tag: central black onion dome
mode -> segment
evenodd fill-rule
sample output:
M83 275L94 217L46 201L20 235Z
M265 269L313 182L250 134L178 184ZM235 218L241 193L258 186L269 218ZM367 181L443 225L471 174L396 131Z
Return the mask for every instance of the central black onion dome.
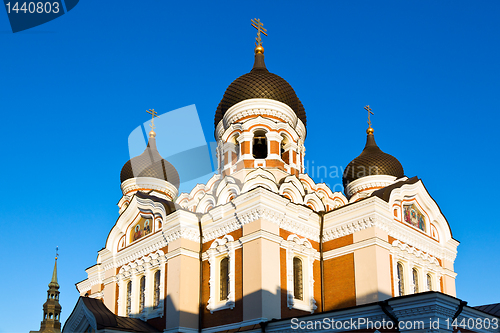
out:
M349 163L344 171L343 180L344 189L351 182L366 176L383 175L395 176L396 178L400 178L404 176L404 171L400 162L393 156L383 152L377 145L375 141L372 128L367 129L367 139L365 147L360 155Z
M126 162L121 171L120 177L122 184L125 180L137 177L150 177L164 180L169 182L177 188L179 188L180 181L178 173L173 165L161 157L156 147L155 132L151 130L147 147L141 155L137 156Z
M268 71L265 65L264 60L263 48L261 46L256 48L255 60L253 68L250 72L239 77L230 84L217 108L215 116L215 127L222 120L225 113L232 106L240 102L248 99L259 98L270 99L278 101L288 105L295 113L305 126L306 124L306 116L304 107L298 98L294 90L288 82L279 76Z

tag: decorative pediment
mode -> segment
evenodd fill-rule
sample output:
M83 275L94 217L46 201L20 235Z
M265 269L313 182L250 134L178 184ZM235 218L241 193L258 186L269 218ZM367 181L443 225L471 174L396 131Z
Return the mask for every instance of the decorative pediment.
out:
M453 239L450 226L440 208L431 196L425 187L422 181L414 177L390 189L390 193L384 193L382 199L387 202L394 212L394 218L421 231L440 242L446 243Z
M151 234L163 229L165 217L178 209L178 206L172 202L156 196L141 192L137 192L130 198L130 202L127 208L119 217L109 234L106 243L106 248L113 253L115 253L142 239Z

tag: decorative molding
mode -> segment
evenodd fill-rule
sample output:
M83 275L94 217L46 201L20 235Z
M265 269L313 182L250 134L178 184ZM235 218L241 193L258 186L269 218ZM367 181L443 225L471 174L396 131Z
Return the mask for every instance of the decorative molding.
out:
M102 299L104 297L104 293L102 292L98 292L88 295L89 298L93 298Z
M251 116L268 116L277 117L287 123L293 128L297 127L298 123L298 118L296 114L287 104L275 100L267 99L256 98L252 99L248 99L240 102L230 107L225 113L221 122L217 125L216 132L218 133L222 132L219 137L222 137L222 133L232 124L239 122L240 119Z
M159 250L134 261L126 264L121 267L119 272L116 276L116 280L120 281L128 279L133 275L137 275L145 273L146 271L154 269L165 263L169 254L165 255L163 251Z
M203 237L203 242L207 242L239 229L244 225L251 223L259 219L264 219L277 225L283 229L303 236L317 242L319 241L319 228L313 228L304 223L299 223L288 218L282 213L264 208L258 208L241 215L237 215L228 222L205 233Z
M439 263L437 259L431 255L427 253L421 251L407 244L405 244L398 240L394 240L392 244L392 248L396 247L400 250L398 251L393 251L393 253L405 252L416 257L416 258L420 258L424 261L428 261L430 264L434 264L439 266Z
M317 251L312 246L308 239L301 238L294 234L292 234L287 239L282 241L281 246L286 249L286 265L287 287L287 305L290 309L294 308L312 313L317 309L316 302L314 298L314 284L313 265ZM303 287L303 301L294 298L294 281L293 260L295 257L299 257L303 264L302 269L304 286Z
M325 242L348 235L352 234L355 232L359 231L376 226L382 229L387 229L383 223L376 223L376 219L372 217L368 217L356 221L348 222L332 226L325 228L323 236L323 242Z
M235 249L242 246L239 241L235 241L231 235L225 235L222 239L218 239L213 242L207 252L210 269L209 287L210 293L209 299L207 305L207 309L212 313L219 310L226 309L233 309L235 305ZM218 294L220 286L220 282L218 278L220 275L220 262L225 257L229 257L228 278L229 287L227 300L218 300Z

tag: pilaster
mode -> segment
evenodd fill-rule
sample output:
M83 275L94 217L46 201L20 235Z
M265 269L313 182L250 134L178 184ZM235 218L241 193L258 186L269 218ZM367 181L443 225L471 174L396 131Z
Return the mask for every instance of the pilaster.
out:
M243 226L243 236L241 240L243 244L243 321L262 318L270 320L274 318L279 319L281 316L280 293L280 247L279 226L263 219L259 219Z

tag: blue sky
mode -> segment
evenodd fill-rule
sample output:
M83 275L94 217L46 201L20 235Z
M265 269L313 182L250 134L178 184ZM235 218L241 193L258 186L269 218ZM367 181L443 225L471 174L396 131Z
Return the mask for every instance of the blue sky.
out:
M105 245L106 236L118 217L117 203L121 196L119 173L129 157L128 137L133 130L150 119L144 110L154 108L160 113L195 104L206 140L213 141L213 114L227 86L237 77L252 69L255 32L249 19L260 18L270 34L264 38L267 69L285 78L294 88L308 113L306 159L315 165L342 168L360 153L365 143L366 113L362 108L369 103L375 114L372 119L377 145L400 160L407 176L419 176L450 222L454 237L461 242L455 268L457 275L457 296L473 305L499 302L498 216L492 213L499 203L498 143L500 93L500 1L274 1L270 2L236 1L211 1L189 2L108 0L104 1L82 1L70 12L53 21L24 32L12 34L5 11L0 10L0 108L2 116L2 192L0 200L0 219L4 232L0 246L3 256L0 285L7 286L0 300L0 332L24 332L38 330L52 269L55 245L60 247L59 274L63 321L69 316L79 296L73 284L86 278L85 269L95 263L97 251ZM339 177L322 180L333 186L341 182ZM190 140L189 131L178 140ZM168 145L177 146L173 139Z

